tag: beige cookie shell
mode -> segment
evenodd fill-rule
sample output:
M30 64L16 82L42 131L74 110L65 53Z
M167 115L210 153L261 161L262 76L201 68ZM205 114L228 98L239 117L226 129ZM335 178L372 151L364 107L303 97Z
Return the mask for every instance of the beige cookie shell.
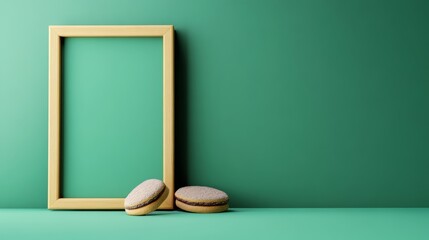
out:
M168 195L169 191L169 190L166 186L162 195L158 199L151 203L145 206L135 209L130 209L132 210L126 209L125 210L128 215L137 216L145 215L154 211L164 202Z
M178 200L175 201L177 207L185 211L196 213L216 213L223 212L227 210L228 210L229 206L228 204L217 206L195 206L189 205Z
M148 204L162 192L166 186L163 182L157 179L151 179L144 181L141 183L131 191L125 199L124 202L124 208L127 209L132 209L137 207L140 205L144 205Z
M186 186L188 187L183 187L179 189L175 192L175 197L178 199L183 200L187 202L198 203L217 203L226 202L230 201L228 195L224 192L220 190L214 188L202 186Z

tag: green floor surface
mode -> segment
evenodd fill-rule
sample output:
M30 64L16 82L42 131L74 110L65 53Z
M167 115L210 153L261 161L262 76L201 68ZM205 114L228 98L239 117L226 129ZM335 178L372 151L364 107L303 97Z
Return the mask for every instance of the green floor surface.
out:
M127 216L123 211L53 211L42 209L0 209L0 239L133 239L146 239L150 240L165 239L173 240L186 239L220 240L225 239L327 239L365 239L408 239L429 239L429 209L416 208L411 209L279 209L232 209L228 212L216 214L194 214L177 211L158 211L147 216L137 217Z

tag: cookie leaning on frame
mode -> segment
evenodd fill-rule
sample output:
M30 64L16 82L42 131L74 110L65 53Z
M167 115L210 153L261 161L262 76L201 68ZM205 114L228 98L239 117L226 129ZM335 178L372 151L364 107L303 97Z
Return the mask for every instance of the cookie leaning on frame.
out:
M133 189L124 200L124 204L125 210L128 215L144 215L156 210L168 196L169 189L167 187L162 181L155 179L150 179L143 182Z

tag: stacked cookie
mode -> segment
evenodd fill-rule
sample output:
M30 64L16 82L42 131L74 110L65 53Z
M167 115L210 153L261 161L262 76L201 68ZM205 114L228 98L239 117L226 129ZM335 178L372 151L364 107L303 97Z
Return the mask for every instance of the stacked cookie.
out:
M228 195L224 192L214 188L209 187L197 186L189 186L178 189L175 194L176 202L176 206L183 210L190 212L203 213L207 213L222 212L227 210L229 206L228 203L229 199Z

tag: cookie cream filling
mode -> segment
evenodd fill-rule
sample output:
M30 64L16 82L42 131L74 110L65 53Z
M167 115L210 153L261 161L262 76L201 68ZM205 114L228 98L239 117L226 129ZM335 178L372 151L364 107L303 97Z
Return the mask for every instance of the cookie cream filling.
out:
M219 206L226 205L228 202L228 200L219 202L192 202L181 199L177 197L176 196L176 200L177 200L188 205L195 206Z

